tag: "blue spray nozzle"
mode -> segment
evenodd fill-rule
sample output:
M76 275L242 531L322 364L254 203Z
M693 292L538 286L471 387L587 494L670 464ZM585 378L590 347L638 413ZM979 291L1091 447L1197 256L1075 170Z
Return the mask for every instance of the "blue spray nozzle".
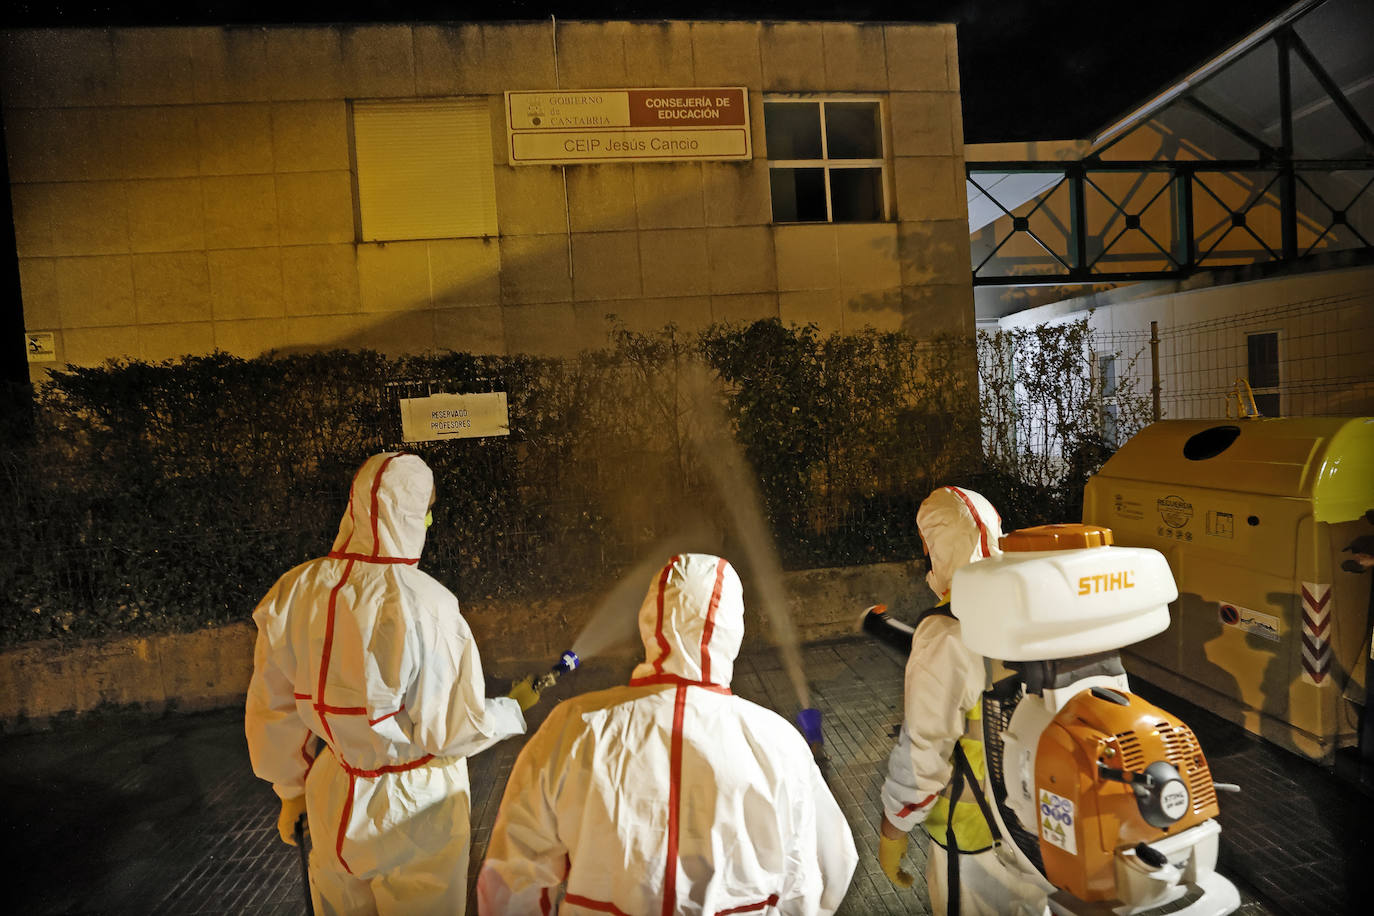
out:
M814 747L823 744L823 736L821 724L821 713L819 709L811 708L801 709L797 716L797 724L809 745Z
M580 660L576 653L570 650L565 650L552 668L534 682L535 689L541 692L553 686L560 676L573 670L580 666Z
M555 666L555 670L562 672L567 672L576 669L580 664L580 660L576 653L571 650L567 650L563 652Z

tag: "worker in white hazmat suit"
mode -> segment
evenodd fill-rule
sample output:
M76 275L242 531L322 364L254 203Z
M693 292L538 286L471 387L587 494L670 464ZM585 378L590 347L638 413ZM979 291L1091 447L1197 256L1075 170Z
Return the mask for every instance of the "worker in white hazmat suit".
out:
M914 879L898 867L910 830L920 823L931 838L925 871L933 914L1040 914L1046 911L1047 882L1014 854L1014 843L998 843L996 826L988 821L993 797L988 789L981 730L982 695L989 683L988 664L962 642L959 622L948 611L953 573L966 564L1000 554L1001 521L994 508L982 495L955 486L936 489L918 508L918 528L931 565L926 581L941 601L917 622L905 671L904 720L890 758L881 796L885 814L880 829L879 861L884 872L895 885L908 888Z
M477 884L480 914L605 913L643 915L744 913L827 914L839 906L858 860L852 835L801 734L780 715L731 694L732 667L744 634L741 580L727 561L710 555L688 554L672 558L654 579L638 616L647 659L635 668L628 685L588 694L558 704L523 748L510 775Z
M470 799L466 757L526 728L521 709L513 698L486 698L481 662L470 630L452 593L418 567L435 493L432 472L418 456L386 452L368 459L353 479L349 503L330 554L295 567L277 581L253 614L259 632L246 710L246 732L254 773L271 783L283 806L278 825L283 841L294 844L291 828L299 813L306 810L313 841L309 866L315 913L461 914L465 911Z

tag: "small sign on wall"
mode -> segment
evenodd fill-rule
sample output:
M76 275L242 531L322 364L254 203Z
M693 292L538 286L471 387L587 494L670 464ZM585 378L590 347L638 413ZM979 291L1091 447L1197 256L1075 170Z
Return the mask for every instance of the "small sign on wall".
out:
M32 363L56 362L55 337L54 332L32 332L25 335L26 342L27 362Z
M400 399L403 440L408 442L509 435L509 418L506 392L473 394L436 394L425 397Z

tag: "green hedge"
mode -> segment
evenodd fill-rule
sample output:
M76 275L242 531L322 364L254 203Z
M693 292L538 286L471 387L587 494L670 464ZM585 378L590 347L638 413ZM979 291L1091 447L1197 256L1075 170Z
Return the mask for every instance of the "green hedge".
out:
M34 436L0 447L3 495L11 510L0 516L0 574L5 582L0 643L186 629L246 618L281 572L330 548L357 464L378 450L402 448L422 454L435 471L439 493L423 564L465 600L490 596L534 598L604 588L655 544L693 519L725 520L728 506L710 471L723 432L739 443L785 568L845 565L919 557L914 510L931 487L954 480L985 488L1011 524L1060 520L1063 486L1025 478L1015 459L983 460L975 344L969 339L919 342L904 334L874 332L827 336L772 320L685 334L672 327L644 335L616 325L606 349L569 359L464 354L398 358L354 350L241 359L218 353L153 364L123 361L56 372L37 394ZM511 422L510 436L419 444L401 443L398 398L441 392L507 391Z

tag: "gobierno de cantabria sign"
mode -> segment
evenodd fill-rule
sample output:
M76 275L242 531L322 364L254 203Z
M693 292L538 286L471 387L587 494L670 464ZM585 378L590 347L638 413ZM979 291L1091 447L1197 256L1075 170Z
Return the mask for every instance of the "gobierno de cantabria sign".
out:
M505 93L509 151L511 165L580 164L602 162L717 160L747 159L752 156L747 89L739 87L541 91L509 91Z

